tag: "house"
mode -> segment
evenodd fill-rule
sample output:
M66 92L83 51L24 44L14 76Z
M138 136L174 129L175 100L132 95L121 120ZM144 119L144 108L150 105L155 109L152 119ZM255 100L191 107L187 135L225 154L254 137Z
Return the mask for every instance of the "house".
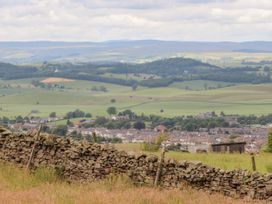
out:
M114 115L116 116L111 116L111 118L109 119L116 121L125 121L130 119L128 115Z
M168 130L167 129L164 125L159 125L155 127L154 130L154 131L162 133L164 133Z
M216 117L215 116L214 112L207 112L205 113L200 113L194 117L197 119L208 119Z
M240 153L240 154L245 152L245 150L246 142L229 142L231 143L226 143L212 144L211 146L211 150L212 152L221 153Z

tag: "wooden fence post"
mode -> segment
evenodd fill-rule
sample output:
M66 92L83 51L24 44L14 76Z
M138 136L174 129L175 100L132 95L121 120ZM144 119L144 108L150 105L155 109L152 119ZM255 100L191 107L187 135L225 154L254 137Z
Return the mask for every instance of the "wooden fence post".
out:
M165 148L164 145L161 152L161 156L159 161L157 170L155 179L154 184L155 187L157 187L160 179L162 169L162 165L164 160L165 152Z
M34 139L34 144L31 151L30 156L27 163L26 168L26 170L30 170L30 166L33 158L35 149L37 144L39 140L40 135L42 127L42 125L40 124L36 137L35 141Z
M256 164L255 160L254 153L251 153L251 159L252 167L253 171L256 171Z
M95 130L92 134L94 143L97 143L97 136Z

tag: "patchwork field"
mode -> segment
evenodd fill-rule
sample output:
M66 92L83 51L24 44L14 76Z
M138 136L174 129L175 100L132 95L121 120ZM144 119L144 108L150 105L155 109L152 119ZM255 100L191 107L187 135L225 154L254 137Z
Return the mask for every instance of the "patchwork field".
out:
M115 106L119 111L127 109L130 109L138 113L153 114L162 115L168 117L180 115L188 115L211 111L239 114L256 114L258 115L271 113L272 105L272 84L250 85L245 84L227 87L230 84L224 84L220 83L223 88L208 90L203 90L195 91L206 83L209 87L219 84L216 82L206 81L196 81L177 83L173 84L168 87L158 88L148 88L138 87L135 92L129 87L97 82L83 81L66 81L51 83L65 86L62 88L54 88L48 89L32 87L31 83L32 79L25 79L23 80L0 81L0 115L12 117L19 115L27 115L33 110L38 110L37 115L46 116L53 111L60 115L78 108L91 113L95 116L100 115L106 115L106 109L110 106ZM191 86L193 90L185 90L184 86ZM116 99L115 103L111 103L111 99ZM106 88L102 92L99 87ZM94 91L95 86L98 90ZM45 79L37 79L41 81Z
M182 56L199 60L219 66L226 67L233 67L237 66L237 67L241 66L241 63L245 61L255 62L259 62L264 60L268 61L272 59L272 54L268 52L253 53L245 52L227 52L221 51L223 52L188 52L177 54L177 56Z

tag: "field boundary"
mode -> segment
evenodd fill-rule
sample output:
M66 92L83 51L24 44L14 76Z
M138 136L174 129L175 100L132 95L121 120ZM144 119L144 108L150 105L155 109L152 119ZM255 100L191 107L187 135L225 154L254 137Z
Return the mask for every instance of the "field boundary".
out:
M272 175L264 175L256 172L252 173L242 170L237 170L227 171L217 168L210 167L199 162L177 161L173 159L165 159L160 161L158 157L154 155L138 154L129 154L123 151L118 151L111 147L83 141L77 141L67 138L46 134L42 134L36 137L37 133L27 134L21 132L17 133L13 133L4 128L0 128L0 160L14 164L25 169L27 165L31 171L43 166L52 168L67 181L77 181L87 182L105 178L111 174L127 174L136 185L140 185L153 186L159 165L161 165L160 179L158 185L164 188L181 188L185 185L211 192L218 192L224 195L239 198L243 198L248 197L254 199L272 201Z

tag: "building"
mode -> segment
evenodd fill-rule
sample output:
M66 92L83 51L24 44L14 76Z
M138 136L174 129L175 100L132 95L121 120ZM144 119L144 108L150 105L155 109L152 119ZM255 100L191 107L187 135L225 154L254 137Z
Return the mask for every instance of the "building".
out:
M159 125L155 127L154 130L154 131L162 133L164 133L168 130L167 129L164 125Z
M211 150L212 152L221 153L240 153L240 154L245 152L245 150L246 142L233 142L229 143L225 143L213 144L211 146Z

